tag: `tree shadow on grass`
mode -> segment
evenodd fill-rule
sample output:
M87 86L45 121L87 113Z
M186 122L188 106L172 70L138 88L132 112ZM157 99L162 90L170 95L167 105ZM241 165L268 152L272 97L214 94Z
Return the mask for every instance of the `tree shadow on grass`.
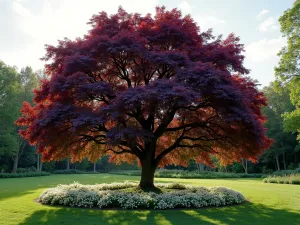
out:
M24 191L15 193L11 193L7 191L3 192L5 191L0 191L0 201L5 200L9 198L14 198L21 197L27 195L32 194L36 191L32 190L33 191L29 190L28 191Z
M284 224L295 225L300 225L300 213L294 212L289 211L284 209L278 209L270 208L262 204L245 203L241 205L224 207L204 209L198 210L183 210L182 212L186 214L186 216L183 216L182 222L177 223L180 220L175 220L171 216L166 218L173 224L184 224L184 218L189 219L191 222L185 224L197 224L197 220L203 222L199 224L216 224L229 225L233 224L242 225L280 225Z
M240 225L252 224L259 225L269 224L276 225L286 224L293 225L300 225L300 213L292 212L286 210L269 208L263 205L257 204L247 203L242 205L216 208L210 208L195 210L119 210L95 210L71 208L53 207L45 207L45 209L37 211L23 221L20 225L31 225L40 224L55 225L59 224L82 225L93 225L97 224L120 225L151 224L164 225L186 225L201 224L214 225L218 224L227 225L235 224Z

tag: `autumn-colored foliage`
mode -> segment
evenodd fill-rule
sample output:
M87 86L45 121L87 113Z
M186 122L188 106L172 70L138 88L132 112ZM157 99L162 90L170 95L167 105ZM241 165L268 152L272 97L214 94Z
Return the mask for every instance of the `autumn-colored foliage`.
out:
M111 155L110 161L118 163L122 161L133 162L137 159L142 167L141 186L152 186L155 167L169 164L186 165L191 158L211 165L211 155L215 155L225 164L245 158L254 161L271 144L271 140L266 137L263 125L266 119L261 112L261 106L266 105L266 100L262 93L257 90L255 82L245 75L249 72L243 65L243 46L239 42L239 38L231 34L224 40L213 36L211 30L203 32L190 16L182 16L180 11L176 9L168 11L163 7L157 7L155 15L128 14L121 7L117 14L109 16L104 12L94 15L90 21L92 28L84 38L79 38L74 41L66 39L59 42L58 46L46 46L46 69L49 79L43 80L40 89L35 91L35 106L31 107L27 102L22 109L22 116L16 123L28 127L20 133L32 144L36 145L44 160L57 160L71 156L73 161L80 160L87 157L91 160L95 160L105 153Z

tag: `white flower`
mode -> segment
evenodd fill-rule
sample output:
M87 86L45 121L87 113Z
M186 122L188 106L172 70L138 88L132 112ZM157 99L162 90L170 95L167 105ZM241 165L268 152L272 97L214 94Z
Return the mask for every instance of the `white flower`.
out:
M126 182L124 183L99 184L93 185L83 185L78 183L74 183L69 185L57 185L57 187L45 190L41 195L39 199L42 204L60 205L91 208L93 207L106 208L111 208L113 207L127 209L136 209L140 208L159 209L186 208L199 208L209 206L217 206L244 203L245 199L241 193L224 187L216 187L210 188L187 186L176 183L159 183L155 186L166 189L170 189L170 192L158 194L151 192L131 192L121 190L138 186L137 184L132 182Z

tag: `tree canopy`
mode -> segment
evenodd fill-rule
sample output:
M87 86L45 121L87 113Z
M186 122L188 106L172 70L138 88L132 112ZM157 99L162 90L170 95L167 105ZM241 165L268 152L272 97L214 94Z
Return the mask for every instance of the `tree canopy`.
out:
M20 104L17 104L18 98L20 94L20 86L18 74L15 68L5 65L4 62L0 61L0 122L1 126L0 135L0 156L6 155L11 156L16 152L17 148L17 138L16 127L13 122L18 118L19 114Z
M268 130L267 131L267 136L273 139L275 141L266 153L267 155L271 152L276 161L277 170L280 170L280 163L279 156L282 155L283 157L283 168L287 170L286 155L292 155L295 151L296 144L297 144L295 135L291 133L285 132L283 126L283 120L282 115L290 112L295 109L291 103L289 93L290 95L289 89L286 88L279 92L278 91L275 83L271 83L271 84L263 89L265 95L268 99L268 106L263 108L263 113L267 116L268 120L265 126Z
M291 102L297 107L291 112L284 114L284 127L286 131L294 132L296 131L300 132L300 66L299 68L300 52L300 0L296 0L292 8L285 11L279 20L281 27L281 31L283 34L283 36L287 38L287 44L279 53L280 59L280 63L275 69L276 74L280 81L290 89L290 94Z
M37 145L38 152L42 154L44 160L57 160L71 156L73 161L79 161L86 157L95 160L105 154L110 155L110 161L118 163L123 161L132 162L138 160L142 168L141 186L153 186L153 178L156 167L171 164L186 165L191 157L212 166L211 155L215 155L225 164L246 158L255 162L259 156L273 141L266 137L264 125L266 118L262 113L261 107L266 105L266 98L256 87L256 83L246 76L249 72L243 65L243 45L239 43L239 38L232 34L226 38L214 37L211 30L202 31L190 16L182 16L180 11L176 9L168 11L163 7L157 7L155 15L130 14L120 8L118 13L110 16L103 12L93 16L89 23L93 27L84 37L73 40L65 39L59 42L58 46L46 46L47 53L44 59L46 63L46 73L50 77L42 81L40 90L35 91L35 107L25 102L22 109L22 117L18 119L17 124L28 127L20 132L32 145Z

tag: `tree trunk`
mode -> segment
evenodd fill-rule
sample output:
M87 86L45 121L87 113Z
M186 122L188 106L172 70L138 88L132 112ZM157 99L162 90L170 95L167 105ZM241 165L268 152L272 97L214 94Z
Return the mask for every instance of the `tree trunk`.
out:
M286 165L285 152L283 152L283 160L284 170L286 170Z
M17 153L14 158L13 169L12 168L12 173L16 173L17 171L19 158L19 154Z
M142 165L142 169L141 176L140 185L139 183L140 188L145 189L149 189L154 188L154 175L156 168L153 164L144 162Z
M204 172L205 164L203 163L198 163L200 164L197 163L199 173L200 172Z
M141 165L142 169L141 174L141 178L139 186L142 189L151 189L155 188L154 185L154 174L158 164L155 160L155 147L156 143L154 141L153 143L149 143L148 148L147 150L146 148L146 153L141 160Z
M141 179L139 185L140 188L145 190L146 189L150 189L150 190L155 188L154 183L154 174L157 167L158 163L155 158L156 142L156 140L147 143L147 147L144 154L140 160L141 165L142 169L141 174Z
M22 154L25 146L25 140L21 138L20 134L18 137L18 151L17 151L15 156L14 157L13 161L14 161L12 172L12 173L16 173L17 171L18 166L19 158Z
M280 171L280 167L279 158L279 154L277 153L275 153L275 157L277 166L277 170Z
M94 164L93 171L96 172L96 162L94 162Z
M43 163L44 162L40 160L40 166L39 171L42 171Z
M70 170L70 160L68 156L66 164L66 170Z
M242 165L244 169L245 174L249 173L248 172L248 160L246 159L242 159Z
M37 164L36 168L37 166L37 171L40 171L40 156L41 155L37 154Z

